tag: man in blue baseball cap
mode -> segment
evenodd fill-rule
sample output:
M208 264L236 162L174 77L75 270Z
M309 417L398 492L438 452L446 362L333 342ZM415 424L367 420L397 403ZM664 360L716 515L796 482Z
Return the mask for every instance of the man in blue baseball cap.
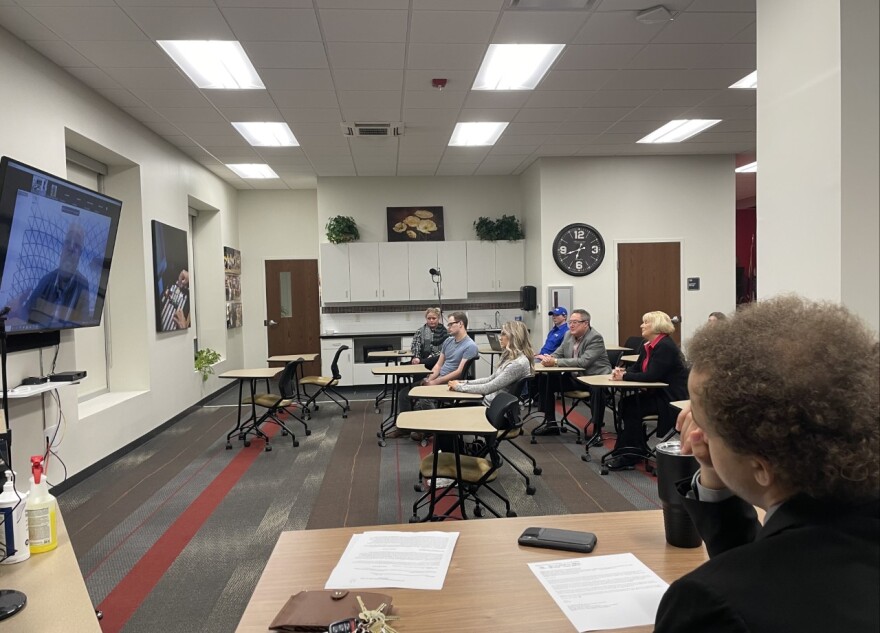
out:
M567 320L568 313L566 307L558 306L548 312L551 317L554 324L549 333L545 342L538 355L549 355L556 351L562 342L568 329Z

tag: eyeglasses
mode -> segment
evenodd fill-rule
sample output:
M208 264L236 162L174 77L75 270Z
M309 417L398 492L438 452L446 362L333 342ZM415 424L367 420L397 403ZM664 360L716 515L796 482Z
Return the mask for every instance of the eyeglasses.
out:
M585 323L585 321L583 320L569 320L568 323L570 325L574 324Z
M462 323L459 321L449 321L447 324L448 326L460 324Z

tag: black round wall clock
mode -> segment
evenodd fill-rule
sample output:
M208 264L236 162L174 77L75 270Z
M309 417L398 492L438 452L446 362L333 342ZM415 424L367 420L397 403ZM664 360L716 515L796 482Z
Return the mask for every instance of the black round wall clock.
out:
M553 242L553 257L558 267L569 275L578 276L585 276L595 271L601 264L605 255L605 247L604 240L596 229L589 225L581 223L574 223L563 228L556 236Z

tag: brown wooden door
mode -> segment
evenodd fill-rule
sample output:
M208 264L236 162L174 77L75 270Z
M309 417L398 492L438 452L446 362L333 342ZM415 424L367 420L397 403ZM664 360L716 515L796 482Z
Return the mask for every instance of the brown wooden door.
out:
M619 243L617 247L618 263L618 324L619 342L621 346L630 336L640 336L640 326L643 316L646 312L658 310L668 313L672 317L681 315L681 305L680 242L660 242L658 243ZM680 329L677 325L673 339L681 346Z
M277 324L267 326L268 356L303 353L320 353L320 316L318 286L318 260L267 260L265 264L267 319ZM303 364L304 375L321 375L321 363L320 359Z

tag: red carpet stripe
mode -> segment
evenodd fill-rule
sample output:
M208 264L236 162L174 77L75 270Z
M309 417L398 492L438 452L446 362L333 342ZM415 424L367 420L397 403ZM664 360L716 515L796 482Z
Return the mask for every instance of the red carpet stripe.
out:
M98 607L104 614L101 626L103 633L117 633L121 630L204 523L234 486L263 451L264 443L255 439L249 448L242 448L229 464L204 490L133 567L129 573L121 580ZM278 426L269 425L262 430L271 438L278 432Z

